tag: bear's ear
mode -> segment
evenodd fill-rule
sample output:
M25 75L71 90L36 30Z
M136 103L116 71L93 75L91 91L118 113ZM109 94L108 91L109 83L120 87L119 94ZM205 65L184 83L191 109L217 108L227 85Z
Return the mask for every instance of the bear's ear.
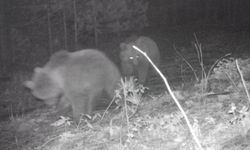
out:
M32 89L34 87L34 83L31 81L26 81L22 84L24 84L24 86L30 89Z
M127 44L125 43L120 43L120 46L121 50L126 50L127 46Z
M42 68L38 67L37 66L34 70L35 73L41 73L42 72Z

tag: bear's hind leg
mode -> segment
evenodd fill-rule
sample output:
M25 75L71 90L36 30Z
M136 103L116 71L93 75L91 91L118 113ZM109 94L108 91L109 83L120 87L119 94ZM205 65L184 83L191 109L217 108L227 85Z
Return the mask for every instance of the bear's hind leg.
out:
M75 121L80 121L82 114L89 114L93 112L93 108L94 109L98 99L102 91L102 89L95 87L96 88L89 89L85 89L84 92L80 93L75 93L71 96L72 106L73 117Z
M98 103L99 100L100 102L100 95L101 95L103 91L104 90L96 87L94 88L93 89L89 91L88 96L88 101L86 103L85 109L87 113L87 114L91 114L96 107L96 106Z
M88 105L89 97L88 93L86 92L82 93L74 93L73 95L69 96L71 98L69 98L71 102L72 108L73 119L78 122L79 121L80 121L82 113L83 114L87 114L88 112L88 110L86 110L86 106Z

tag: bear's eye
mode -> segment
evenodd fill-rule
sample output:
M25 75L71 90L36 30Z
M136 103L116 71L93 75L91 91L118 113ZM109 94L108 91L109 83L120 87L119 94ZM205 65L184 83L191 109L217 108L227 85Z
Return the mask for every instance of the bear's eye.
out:
M139 55L136 55L136 58L139 58Z
M135 58L131 56L131 57L128 58L131 60L133 60Z

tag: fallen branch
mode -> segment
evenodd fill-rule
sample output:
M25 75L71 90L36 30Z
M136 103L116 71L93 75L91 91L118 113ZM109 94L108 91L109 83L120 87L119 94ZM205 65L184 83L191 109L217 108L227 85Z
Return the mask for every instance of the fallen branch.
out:
M176 104L180 110L183 115L186 122L193 137L197 145L200 150L204 150L203 149L201 145L200 142L196 136L189 120L185 112L177 99L173 93L168 82L166 78L158 68L152 61L145 52L144 52L140 49L134 45L133 44L133 48L143 54L151 64L157 72L160 75L164 82L171 96L174 100Z

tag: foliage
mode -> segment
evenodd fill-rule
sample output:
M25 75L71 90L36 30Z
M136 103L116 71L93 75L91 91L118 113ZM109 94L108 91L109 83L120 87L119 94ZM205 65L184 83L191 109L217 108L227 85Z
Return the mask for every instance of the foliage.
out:
M210 77L218 79L227 80L229 78L233 79L234 81L239 78L239 76L235 63L235 59L233 58L223 58L222 60L218 62L216 66L214 67L213 71L213 75Z
M210 78L211 79L226 80L234 82L237 85L240 81L240 76L236 66L235 60L236 61L234 58L230 57L231 58L224 58L219 61L215 66L213 69L213 71ZM250 59L238 59L239 63L239 64L243 73L244 78L246 79L250 78L247 76L249 75L250 63Z
M70 26L76 21L80 31L92 31L96 26L99 30L99 32L113 32L117 33L123 31L138 29L141 29L147 25L147 21L146 12L149 5L143 0L84 0L78 1L76 0L76 4L77 20L74 20L74 14L73 1L69 0L51 0L46 2L44 1L40 1L32 2L37 4L37 7L30 7L32 12L37 15L41 14L41 12L46 12L49 7L51 16L56 15L58 16L54 19L59 18L63 11L66 11L66 19L68 23L71 23Z
M27 8L22 16L27 21L23 21L26 29L35 31L26 33L42 45L49 45L50 51L53 49L71 48L78 49L83 42L87 46L92 46L93 40L94 38L95 40L96 47L101 36L101 34L105 36L108 35L122 35L126 31L131 31L136 32L142 30L148 24L146 14L148 7L148 3L144 0L48 0L44 1L36 0L27 4Z
M239 107L235 107L237 106L233 103L231 103L231 107L229 111L228 112L228 113L233 115L233 117L230 121L231 125L232 124L240 123L246 116L249 117L249 111L247 107L246 106L242 106L241 110Z
M143 94L147 88L137 82L137 81L138 80L133 77L128 78L130 79L125 78L125 80L121 80L121 83L119 87L115 92L116 92L116 96L115 96L117 99L115 103L119 106L117 107L122 107L122 109L127 109L125 110L129 112L125 112L128 113L132 112L132 115L136 112L139 105L141 101ZM130 115L126 116L130 118L132 116Z
M93 30L96 26L99 30L99 32L104 32L106 31L118 33L122 31L132 30L137 29L141 29L147 25L146 10L147 12L147 3L143 0L85 0L84 4L83 1L79 2L79 9L77 9L78 13L78 27L81 29L89 31Z

